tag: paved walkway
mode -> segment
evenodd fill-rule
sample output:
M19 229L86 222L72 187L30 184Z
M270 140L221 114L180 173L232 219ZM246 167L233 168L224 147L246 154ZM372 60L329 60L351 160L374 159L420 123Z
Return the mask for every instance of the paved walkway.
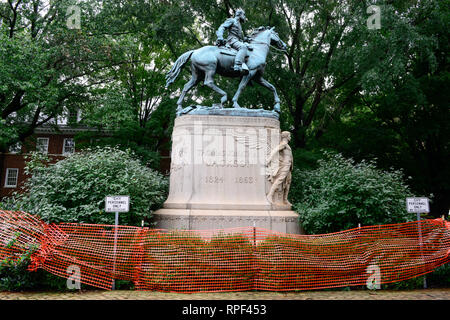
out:
M0 300L450 300L450 288L443 289L410 290L406 291L382 290L375 291L365 290L343 291L308 291L283 293L279 292L233 292L211 293L201 293L187 294L124 290L110 291L83 291L58 293L54 292L0 292Z

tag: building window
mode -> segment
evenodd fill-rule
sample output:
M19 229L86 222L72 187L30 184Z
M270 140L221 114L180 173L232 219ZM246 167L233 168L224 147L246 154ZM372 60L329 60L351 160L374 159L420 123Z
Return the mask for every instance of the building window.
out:
M9 146L8 150L10 154L11 153L16 154L21 152L22 145L21 142L18 142L14 144L10 146Z
M46 154L48 153L49 138L37 138L36 150L39 152Z
M15 168L7 168L6 173L5 183L5 187L9 188L13 188L17 187L19 169Z
M65 140L64 138L63 150L63 154L66 155L70 154L75 152L75 143L73 138L66 138Z

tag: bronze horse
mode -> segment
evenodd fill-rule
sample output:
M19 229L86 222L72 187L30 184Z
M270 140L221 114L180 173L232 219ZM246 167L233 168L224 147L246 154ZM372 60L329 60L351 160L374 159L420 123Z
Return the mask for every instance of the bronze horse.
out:
M216 73L226 77L231 77L233 78L242 77L238 88L232 100L234 108L241 108L238 103L239 96L250 80L255 82L272 91L274 95L274 110L280 113L280 101L275 87L263 78L267 55L272 44L281 50L286 50L286 44L279 38L278 34L274 31L274 27L270 28L260 27L252 35L249 44L250 49L248 56L247 65L249 70L248 74L243 75L239 72L233 70L234 60L233 55L223 53L224 49L216 46L207 46L194 50L189 51L181 55L176 61L171 69L166 76L166 88L175 81L181 70L188 60L191 60L191 64L192 78L185 85L177 102L177 112L182 111L182 103L187 92L203 80L205 85L209 87L221 95L220 107L227 101L227 94L214 83L214 76Z

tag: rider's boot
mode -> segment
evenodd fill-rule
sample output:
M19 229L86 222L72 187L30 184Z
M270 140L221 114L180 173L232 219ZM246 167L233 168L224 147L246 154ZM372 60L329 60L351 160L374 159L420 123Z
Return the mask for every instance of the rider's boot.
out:
M235 64L233 69L235 70L233 71L238 71L241 75L245 75L249 74L249 70L246 64Z
M244 62L245 56L247 51L245 47L240 49L239 50L235 58L234 70L239 72L241 75L245 75L249 73L249 70L247 66Z

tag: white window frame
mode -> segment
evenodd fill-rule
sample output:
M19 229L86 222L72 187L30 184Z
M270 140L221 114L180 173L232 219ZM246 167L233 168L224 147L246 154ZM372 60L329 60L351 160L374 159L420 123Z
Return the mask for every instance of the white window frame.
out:
M64 138L63 145L63 150L62 154L65 155L69 155L75 152L75 142L73 138ZM73 142L73 151L71 152L67 152L65 149L66 145L66 141L68 140L72 140Z
M49 138L47 137L38 137L36 143L36 151L46 154L48 154L49 140ZM46 149L45 152L38 149L39 144L38 141L41 140L45 140L47 141L46 145Z
M17 168L7 168L6 171L4 187L7 188L16 188L18 183L19 169ZM17 171L16 172L16 178L15 176L16 184L14 185L9 185L8 182L9 172L13 170Z

